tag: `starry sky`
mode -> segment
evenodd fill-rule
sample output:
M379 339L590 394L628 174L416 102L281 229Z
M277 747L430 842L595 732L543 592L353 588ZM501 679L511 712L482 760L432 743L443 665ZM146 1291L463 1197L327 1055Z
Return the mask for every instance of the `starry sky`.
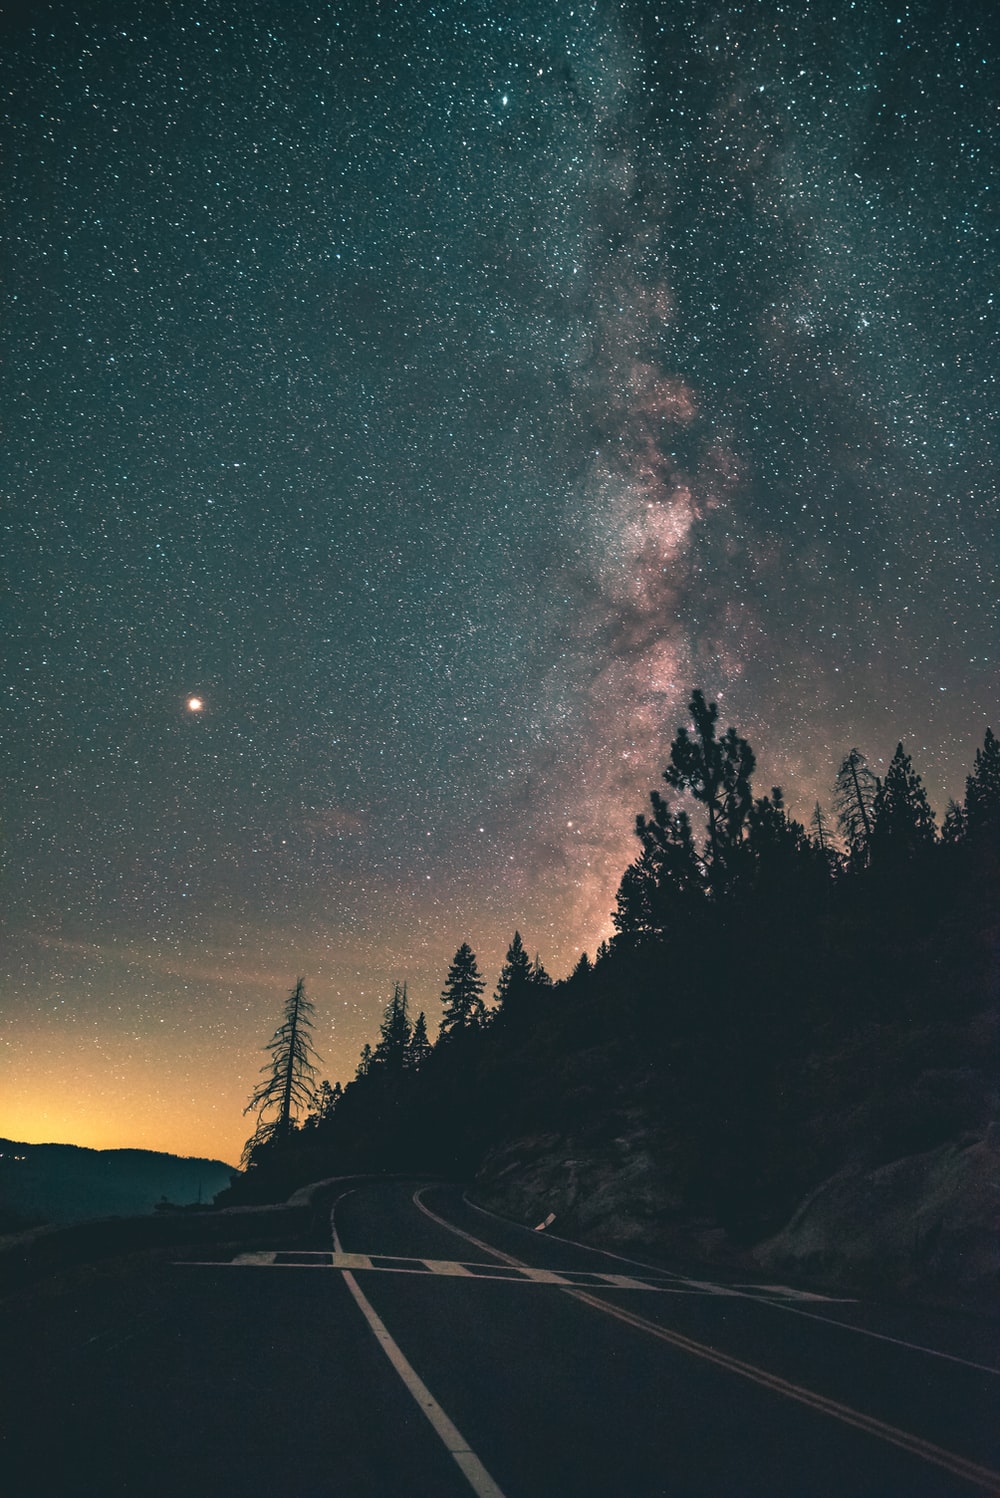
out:
M977 2L542 0L116 0L116 4L36 2L3 22L3 610L1 1135L238 1158L262 1049L299 974L315 1004L321 1074L347 1082L398 978L436 1029L439 993L456 946L471 942L491 989L515 926L556 977L608 933L615 889L692 688L700 685L758 751L758 794L778 782L803 820L854 743L879 768L903 738L939 814L963 783L988 722L1000 730L997 496L997 15Z

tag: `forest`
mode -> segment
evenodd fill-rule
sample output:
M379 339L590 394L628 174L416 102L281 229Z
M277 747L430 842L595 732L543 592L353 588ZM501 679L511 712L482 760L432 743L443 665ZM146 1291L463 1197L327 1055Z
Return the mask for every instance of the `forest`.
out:
M216 1201L227 1204L278 1199L309 1179L362 1172L421 1172L472 1180L514 1141L545 1136L572 1140L576 1152L596 1151L638 1122L664 1162L679 1211L717 1225L733 1244L753 1244L779 1229L809 1190L851 1161L874 1166L952 1142L977 1140L998 1115L995 1058L1000 938L1000 743L989 729L970 769L962 803L950 802L939 829L921 779L901 743L880 778L857 748L849 750L835 775L835 817L817 805L807 827L789 816L780 787L756 796L754 750L733 726L721 732L717 707L696 690L669 750L663 781L635 822L637 855L621 877L613 917L615 936L556 982L514 932L492 1002L488 1002L472 944L462 943L443 981L441 1022L433 1038L400 984L388 1000L381 1028L348 1084L315 1083L311 1004L301 980L290 995L248 1111L257 1121L244 1153L244 1171Z

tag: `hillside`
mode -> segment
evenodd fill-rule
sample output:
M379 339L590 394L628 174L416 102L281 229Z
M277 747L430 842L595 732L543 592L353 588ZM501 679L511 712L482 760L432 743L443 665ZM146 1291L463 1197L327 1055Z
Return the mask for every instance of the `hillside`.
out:
M841 766L843 853L830 848L821 816L814 838L787 814L780 790L752 797L753 750L732 728L719 740L715 710L696 692L690 706L700 737L679 730L664 779L710 807L704 832L656 793L635 827L642 851L622 877L614 916L616 937L555 984L515 932L490 1010L470 945L459 948L449 974L440 1034L430 1046L421 1015L411 1024L402 985L388 1004L379 1037L346 1087L328 1090L301 1127L257 1135L246 1174L224 1198L232 1202L275 1199L300 1182L360 1170L426 1170L471 1179L480 1201L532 1224L552 1218L569 1236L688 1256L758 1255L782 1275L798 1272L829 1283L997 1305L1000 1274L995 1228L995 1169L1000 1111L996 1074L1000 987L1000 744L989 730L967 782L965 806L951 805L939 836L919 777L899 744L884 781L868 773L857 750Z
M28 1144L0 1138L0 1232L11 1232L45 1223L60 1224L108 1216L149 1213L163 1197L175 1203L210 1202L215 1194L229 1185L233 1168L220 1161L186 1157L139 1149L96 1150L67 1144Z

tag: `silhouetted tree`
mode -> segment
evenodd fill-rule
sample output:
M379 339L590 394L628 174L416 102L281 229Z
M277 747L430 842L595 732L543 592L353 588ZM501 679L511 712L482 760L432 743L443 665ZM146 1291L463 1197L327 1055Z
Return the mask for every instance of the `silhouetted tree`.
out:
M370 1073L373 1061L373 1054L371 1045L366 1043L362 1049L356 1074L356 1078L361 1078L366 1076Z
M966 780L965 811L969 835L974 839L992 838L996 842L1000 837L1000 744L991 729L987 728L982 749L977 750L972 774Z
M580 980L588 978L594 971L593 966L586 951L583 951L570 975L570 980Z
M696 851L689 817L685 811L675 812L655 789L651 794L652 817L637 815L635 831L642 845L642 853L624 874L618 890L616 911L611 915L616 928L623 938L634 941L650 937L660 938L704 890L704 876Z
M951 798L948 803L941 830L941 842L946 845L956 845L963 842L967 833L967 817L963 806Z
M244 1161L249 1159L254 1149L270 1141L286 1142L294 1127L298 1111L308 1109L313 1100L313 1078L318 1060L310 1039L314 1007L305 995L304 980L300 978L286 1001L283 1021L266 1047L271 1057L260 1070L265 1076L255 1089L244 1111L257 1113L256 1129L244 1149ZM272 1109L277 1111L271 1119L264 1116Z
M421 1010L414 1022L411 1035L406 1047L405 1062L407 1068L415 1071L420 1069L432 1049L428 1038L425 1015Z
M663 933L654 910L657 878L655 865L650 854L644 852L623 872L616 895L616 907L612 914L612 920L619 937L626 942L634 944L658 937Z
M744 826L752 804L751 778L756 765L755 756L748 742L731 726L721 740L716 735L718 705L707 703L702 692L695 688L689 707L693 721L693 735L686 726L680 728L671 746L670 763L663 773L665 781L675 789L687 791L706 807L708 826L706 853L710 888L717 895L723 891L733 866L733 854L743 838Z
M897 862L910 859L934 843L936 832L934 819L920 776L913 770L911 761L900 742L896 749L884 779L880 781L872 806L870 843L872 863L879 859Z
M833 841L828 822L818 799L815 804L812 816L809 825L821 852L825 854L833 850Z
M520 1009L534 987L531 962L525 949L519 932L515 931L499 976L495 997L501 1015L507 1015Z
M411 1038L411 1027L407 1013L408 1004L406 985L396 983L393 996L386 1007L380 1029L380 1037L372 1056L372 1069L384 1068L393 1073L401 1071L405 1065L407 1048Z
M338 1102L342 1095L342 1089L339 1081L332 1087L328 1079L322 1079L313 1101L312 1117L318 1123L332 1118Z
M749 848L758 866L765 868L776 865L788 866L805 853L810 847L804 828L787 814L781 787L772 787L771 795L756 799L748 816L748 836Z
M838 770L835 785L835 801L838 822L853 865L862 866L867 860L872 828L872 808L879 784L861 751L855 747L851 749Z
M456 952L448 973L445 987L441 995L444 1010L440 1026L440 1036L444 1038L458 1030L481 1025L485 1018L485 1007L482 999L485 983L479 973L476 957L469 944L464 942Z
M541 989L553 987L552 980L541 961L540 957L537 953L531 966L531 981L534 986Z

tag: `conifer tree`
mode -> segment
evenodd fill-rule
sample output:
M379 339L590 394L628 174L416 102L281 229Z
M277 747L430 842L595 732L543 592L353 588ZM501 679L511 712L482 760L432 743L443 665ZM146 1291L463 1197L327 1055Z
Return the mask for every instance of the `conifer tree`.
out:
M838 824L843 835L852 864L862 867L867 861L872 829L872 809L879 783L861 751L855 747L848 752L837 773L835 788L835 800Z
M432 1049L428 1038L425 1015L421 1010L414 1022L411 1035L406 1047L405 1062L408 1069L416 1071L421 1067Z
M593 972L593 966L586 951L583 951L570 975L570 981L587 979Z
M356 1074L356 1078L361 1078L369 1075L373 1062L373 1054L371 1046L366 1042L362 1049Z
M675 812L655 789L651 794L652 817L637 815L635 831L642 845L642 853L626 871L619 886L616 909L612 918L620 935L631 940L662 937L704 891L704 876L696 852L689 816L683 811Z
M670 763L663 773L664 780L675 789L687 791L706 807L708 824L706 852L710 887L716 895L723 891L734 862L733 853L743 839L745 823L752 804L751 778L756 765L755 755L748 742L731 726L721 740L716 734L719 706L707 703L702 692L695 688L689 705L694 727L693 736L686 726L680 728L671 746Z
M809 825L820 850L824 855L833 851L833 841L828 822L818 799L815 804L813 812Z
M941 843L948 845L955 845L963 842L967 833L967 817L963 806L951 798L948 803L941 830Z
M536 953L531 969L530 975L532 984L539 989L552 988L552 980L541 961L540 956Z
M308 1110L313 1100L313 1078L318 1060L310 1038L314 1007L305 994L304 980L300 978L286 1001L283 1021L266 1047L271 1057L261 1068L264 1078L255 1088L243 1113L257 1112L255 1132L244 1148L244 1160L248 1160L254 1148L266 1142L287 1140L294 1127L298 1112ZM274 1117L265 1116L274 1109Z
M616 895L616 907L612 914L612 921L619 936L629 943L639 943L663 935L656 911L657 871L652 855L645 851L623 872Z
M879 859L897 862L906 861L934 843L936 832L934 819L920 776L913 770L911 761L900 742L895 751L884 780L880 781L877 793L872 804L870 841L872 862Z
M519 932L515 931L514 936L508 949L505 962L500 974L495 994L495 998L501 1014L508 1014L513 1010L519 1009L533 987L532 966Z
M407 1013L408 1004L406 984L396 983L393 995L386 1007L380 1029L380 1038L375 1048L372 1060L372 1068L384 1068L393 1072L401 1071L405 1065L407 1048L411 1038L411 1027Z
M342 1094L342 1087L338 1080L332 1087L328 1079L323 1079L314 1097L311 1118L314 1123L324 1122L332 1117Z
M483 1024L486 1014L482 996L486 984L480 975L475 954L467 942L463 942L456 952L448 973L445 987L441 995L444 1010L440 1025L440 1037L444 1038L456 1032Z
M977 750L972 774L966 780L965 810L969 835L975 839L984 839L992 835L994 841L1000 838L1000 743L988 727L982 749Z

